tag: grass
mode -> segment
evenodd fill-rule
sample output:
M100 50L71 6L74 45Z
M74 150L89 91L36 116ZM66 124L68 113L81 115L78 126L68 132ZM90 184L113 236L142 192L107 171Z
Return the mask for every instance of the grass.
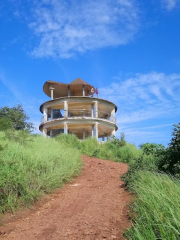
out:
M54 189L63 185L80 172L82 164L80 158L81 154L83 154L109 160L128 163L130 167L129 171L124 177L129 189L135 193L137 197L133 205L130 207L132 215L133 226L125 233L126 239L133 240L176 240L180 239L180 181L165 174L158 173L157 160L152 154L147 155L133 145L128 143L122 144L122 141L117 140L100 144L93 138L89 138L82 142L77 139L75 135L68 135L62 134L53 139L36 136L31 136L23 132L15 132L11 131L7 134L0 132L0 213L10 210L13 211L18 208L28 206L37 200L43 193L49 193Z
M81 153L74 148L67 147L64 143L59 142L54 139L44 138L41 136L28 136L28 140L22 143L22 141L13 141L8 139L3 132L0 132L0 144L1 148L0 155L0 213L8 210L13 211L18 208L30 205L39 198L42 194L51 192L54 188L62 187L64 183L68 182L71 178L79 173L81 169L82 163L80 159Z
M145 171L139 171L134 173L130 183L129 184L130 190L136 192L137 198L132 207L131 205L133 220L133 227L127 231L126 236L128 239L137 240L154 240L158 239L169 240L176 240L180 239L180 187L180 181L171 177L166 174L156 173Z
M120 147L117 146L111 142L106 142L102 144L99 144L97 140L94 138L88 138L81 142L79 149L81 150L82 154L87 154L85 155L97 157L102 159L106 159L118 162L124 162L129 163L135 161L142 155L142 151L138 149L132 144L126 143L124 146Z

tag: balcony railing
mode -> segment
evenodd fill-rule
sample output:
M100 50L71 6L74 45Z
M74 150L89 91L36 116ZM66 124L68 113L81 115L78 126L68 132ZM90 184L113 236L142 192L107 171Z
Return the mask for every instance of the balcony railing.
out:
M109 113L101 111L91 110L92 111L85 109L72 109L74 110L69 110L67 116L68 114L68 118L76 118L74 119L81 118L93 118L104 119L113 123L116 123L116 119L114 115L112 115ZM55 116L54 113L52 118L51 118L43 116L41 119L41 121L42 123L56 119L64 118L65 116L60 113L60 109L59 112L59 114L57 114L57 110L56 108L56 112ZM65 115L65 110L64 113Z

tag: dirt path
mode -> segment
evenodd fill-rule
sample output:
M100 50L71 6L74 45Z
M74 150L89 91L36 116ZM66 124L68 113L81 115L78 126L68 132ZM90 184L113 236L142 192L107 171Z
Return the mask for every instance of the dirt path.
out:
M84 163L83 172L72 182L66 185L63 189L59 189L48 197L45 202L41 203L32 210L29 210L17 217L11 217L6 224L6 225L0 228L1 235L0 239L29 240L82 240L97 240L106 239L111 240L116 239L120 240L123 239L122 234L125 228L127 228L130 224L127 219L127 204L130 200L130 195L123 189L123 183L120 179L120 175L124 174L127 170L127 165L125 164L102 160L85 156L82 157Z

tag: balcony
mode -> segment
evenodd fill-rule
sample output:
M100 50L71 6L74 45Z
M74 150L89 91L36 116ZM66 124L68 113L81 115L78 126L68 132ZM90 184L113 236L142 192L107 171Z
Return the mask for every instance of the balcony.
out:
M53 109L51 113L50 111L48 114L48 116L43 116L41 119L41 123L43 123L54 120L55 119L61 119L67 118L64 116L68 116L68 119L92 119L96 118L108 121L112 123L116 124L116 120L115 116L110 113L106 112L93 110L81 109L70 109L68 110L68 114L66 114L66 111L57 109Z

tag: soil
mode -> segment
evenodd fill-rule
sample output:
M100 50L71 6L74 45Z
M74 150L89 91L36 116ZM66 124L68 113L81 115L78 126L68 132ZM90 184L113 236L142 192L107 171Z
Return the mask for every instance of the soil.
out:
M0 239L27 240L96 240L119 240L123 239L123 233L126 228L130 227L130 222L128 219L128 215L127 204L130 203L131 199L130 193L125 191L123 182L120 178L128 169L127 165L123 163L112 162L107 160L103 160L85 156L81 156L84 164L82 173L72 181L65 185L63 189L59 189L52 193L37 204L31 209L18 212L14 215L5 215L2 220L3 226L0 227Z

